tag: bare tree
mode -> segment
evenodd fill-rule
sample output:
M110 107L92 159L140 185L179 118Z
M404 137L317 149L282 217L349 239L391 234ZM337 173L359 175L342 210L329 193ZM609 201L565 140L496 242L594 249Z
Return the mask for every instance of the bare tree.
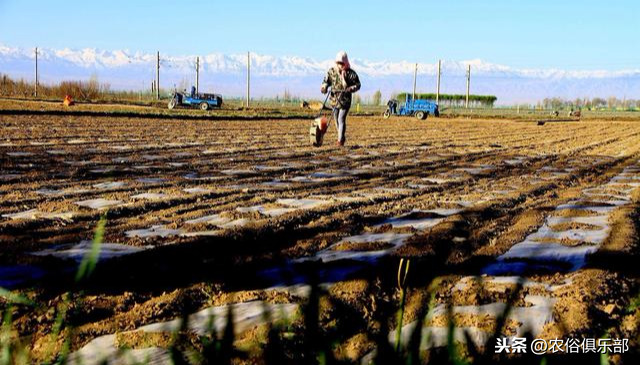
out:
M356 104L361 104L361 98L360 94L354 94L353 98L353 102Z
M585 105L583 105L583 100L580 98L576 98L574 102L574 107L577 108L581 108Z
M606 101L604 99L597 97L596 97L591 100L593 101L591 101L594 108L601 107L605 106L606 105Z
M373 94L372 99L372 104L375 105L380 105L381 103L382 95L380 90L378 90Z
M178 90L181 90L188 91L189 85L189 80L185 77L183 77L179 83L178 86Z

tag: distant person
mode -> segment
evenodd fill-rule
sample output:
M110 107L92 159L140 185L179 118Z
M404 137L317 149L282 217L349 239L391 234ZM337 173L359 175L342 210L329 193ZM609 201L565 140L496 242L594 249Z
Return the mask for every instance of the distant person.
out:
M346 139L346 119L351 105L352 97L352 93L356 92L360 89L361 85L358 75L351 67L346 52L342 51L337 54L335 59L336 65L329 69L321 85L321 93L326 94L330 86L331 90L331 103L334 108L333 113L333 117L336 122L338 137L337 146L344 146Z
M392 99L388 101L387 105L389 110L391 114L396 114L397 112L397 108L398 104L397 100L393 99Z

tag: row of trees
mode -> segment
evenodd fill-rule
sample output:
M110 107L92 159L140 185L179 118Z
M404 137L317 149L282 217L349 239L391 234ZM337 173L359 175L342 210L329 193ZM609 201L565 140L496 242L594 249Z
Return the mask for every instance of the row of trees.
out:
M73 80L67 81L61 81L60 83L51 85L43 84L38 84L38 97L48 99L63 99L66 95L70 95L76 100L85 101L108 100L131 100L140 98L140 92L130 91L112 91L109 83L103 83L99 81L97 75L93 74L88 81ZM25 79L15 80L3 74L0 74L0 96L5 97L14 97L25 98L34 96L35 85L34 82L23 80Z
M546 98L539 102L538 102L536 106L541 109L568 109L566 108L580 109L584 108L589 110L596 109L601 109L605 108L610 109L634 109L640 107L640 100L628 99L625 98L621 99L612 96L605 99L600 97L588 98L578 98L571 100L557 97L551 98Z
M439 94L439 102L441 106L457 107L461 107L465 105L466 101L466 94ZM493 107L498 98L493 95L481 95L469 94L469 101L471 107ZM436 100L436 93L422 93L420 94L416 94L416 99ZM409 93L401 93L394 97L401 102L405 100L407 94L412 95Z
M49 85L40 84L38 88L38 96L45 98L63 99L66 95L71 95L77 100L85 101L126 99L139 99L141 93L133 91L112 91L109 84L99 82L98 77L94 73L88 81L63 81L57 84ZM554 110L569 109L613 109L634 110L640 108L640 99L622 99L612 96L605 99L600 97L567 99L557 97L544 99L534 104L520 104L519 108L536 109L550 109ZM7 97L21 97L25 98L33 96L35 87L34 83L23 79L15 80L6 75L0 74L0 96ZM440 94L439 99L441 106L458 107L464 107L466 100L466 94ZM471 94L469 98L471 107L493 107L497 99L495 95L477 95ZM374 105L379 105L383 103L381 90L377 90L370 96L363 97L359 94L354 94L353 99L354 103ZM302 98L292 95L289 90L285 89L284 93L275 97L276 101L284 101L299 102ZM433 92L416 94L416 98L423 99L435 100L436 96ZM407 93L399 93L390 97L401 102L405 100ZM188 85L186 78L179 86Z
M353 104L379 105L382 105L382 94L380 90L376 90L372 95L363 97L359 93L353 94ZM493 107L498 97L491 95L470 95L469 98L470 106L475 107ZM466 95L458 94L440 94L440 104L452 107L459 107L464 106L466 99ZM275 96L276 101L293 101L297 102L301 99L296 96L292 96L288 89L285 89L284 94ZM416 94L416 98L419 99L435 100L436 95L432 93L423 93L421 94ZM391 99L395 99L400 101L404 101L407 93L396 94L391 95Z
M64 98L65 95L72 95L74 98L82 100L93 100L98 98L105 94L110 92L110 85L99 82L97 76L93 75L88 81L63 81L58 84L53 86L40 84L38 86L38 95L47 98ZM10 96L27 97L34 94L35 86L33 82L29 82L22 79L17 81L10 78L6 75L0 76L0 95L5 96Z
M366 96L362 97L360 93L353 94L352 99L353 104L370 105L381 105L382 99L382 94L380 90L378 90L371 96ZM294 95L286 88L283 93L275 96L275 102L289 102L298 103L303 100L300 96Z

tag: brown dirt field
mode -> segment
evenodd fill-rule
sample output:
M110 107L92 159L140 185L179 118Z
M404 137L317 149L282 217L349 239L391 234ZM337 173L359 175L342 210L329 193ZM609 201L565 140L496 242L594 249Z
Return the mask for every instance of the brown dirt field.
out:
M345 148L334 146L335 127L331 127L322 148L310 147L307 136L310 119L238 120L178 120L24 114L0 116L0 266L23 274L0 274L0 283L44 306L35 308L13 307L14 335L29 345L34 361L45 361L52 327L67 292L73 292L65 316L73 352L102 335L116 334L118 346L139 349L154 346L165 348L173 341L165 332L143 332L140 327L229 303L305 304L307 292L294 290L296 281L275 284L272 275L288 263L323 257L328 267L356 267L365 254L376 260L375 269L363 268L364 276L333 281L324 276L328 286L321 306L320 329L327 332L349 327L333 350L337 357L354 361L372 351L375 332L396 326L395 316L382 323L376 316L386 310L394 313L398 302L397 275L398 257L411 258L405 325L422 315L428 302L468 306L510 300L518 307L532 306L526 296L551 295L554 322L545 326L539 337L598 336L607 329L632 339L630 345L637 352L638 310L628 309L638 289L638 272L629 266L638 255L638 190L634 186L631 202L620 208L583 195L583 190L605 184L640 159L640 122L597 121L537 124L504 120L429 119L425 121L371 117L350 117ZM594 217L596 213L575 207L557 211L555 207L578 200L583 204L615 207L609 218L611 231L587 266L575 272L528 273L527 278L539 284L526 286L519 292L508 284L469 284L456 291L456 284L534 233L548 217ZM103 242L140 251L100 262L90 282L77 284L73 280L77 263L67 258L32 253L92 239L101 214L107 218ZM261 362L254 345L264 340L266 329L257 325L238 338L237 346L252 348L252 361ZM456 313L455 325L494 329L496 319ZM588 223L569 222L552 227L554 231L596 231L598 227ZM515 334L519 324L509 319L506 334ZM427 324L446 327L446 321L437 316ZM107 211L86 205L111 202ZM290 325L293 333L303 325L294 319ZM197 342L199 336L189 331L190 341ZM434 278L440 285L428 287ZM575 238L563 241L570 247Z

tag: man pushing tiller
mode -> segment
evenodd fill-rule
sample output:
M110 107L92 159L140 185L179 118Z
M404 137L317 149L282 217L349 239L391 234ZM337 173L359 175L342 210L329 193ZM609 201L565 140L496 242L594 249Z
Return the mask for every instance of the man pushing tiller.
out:
M360 89L361 85L358 75L351 67L346 52L342 51L336 55L336 65L329 69L322 83L321 91L324 95L330 90L331 103L333 108L332 115L336 123L338 135L337 145L344 146L346 139L346 119L351 105L352 97L352 93L356 92Z

